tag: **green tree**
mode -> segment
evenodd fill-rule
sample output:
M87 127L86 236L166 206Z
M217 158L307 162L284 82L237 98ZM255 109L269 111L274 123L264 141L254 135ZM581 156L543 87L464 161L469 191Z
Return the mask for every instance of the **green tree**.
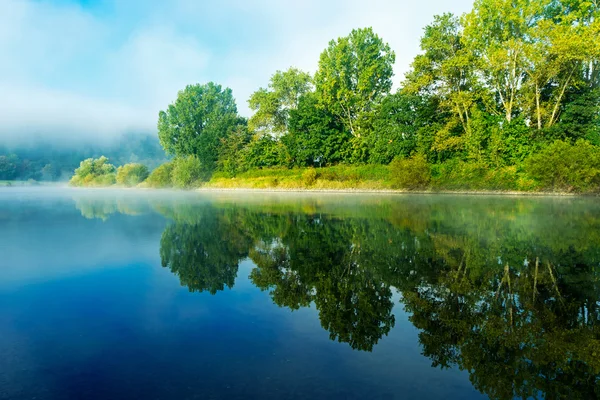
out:
M463 134L468 134L470 130L469 121L472 108L478 98L479 90L476 79L473 54L464 45L462 39L462 28L458 18L449 13L434 17L434 22L426 27L424 35L421 39L420 47L423 53L416 57L403 85L407 93L438 97L440 106L449 111L460 123ZM447 145L451 147L461 147L448 138Z
M348 157L350 134L333 114L327 110L318 107L318 99L315 94L309 93L301 98L298 108L290 113L289 128L289 133L282 137L282 141L286 146L291 158L291 163L296 166L324 166L339 163Z
M243 123L243 119L238 116L237 109L231 90L210 82L204 85L189 85L183 90L179 92L176 101L168 107L166 111L160 111L158 123L158 133L161 144L167 153L180 157L193 156L198 157L203 167L210 171L215 168L222 139L226 137L235 127Z
M248 102L251 110L255 112L248 122L249 128L254 131L260 132L277 136L283 135L287 131L289 116L291 111L297 109L301 97L312 90L312 79L309 74L295 68L291 68L286 71L278 71L271 77L270 82L267 88L261 88L252 94Z
M171 179L173 186L180 188L189 188L199 181L207 180L208 178L206 171L198 157L193 156L176 158L173 162L173 167L171 173Z
M395 55L388 45L382 41L380 37L373 32L372 27L362 29L354 29L348 36L332 40L320 57L318 70L315 76L315 84L321 105L342 121L347 130L354 136L359 136L361 132L361 124L368 120L374 108L390 90L392 86L393 64L395 60Z
M74 174L69 183L74 186L104 186L116 184L116 167L108 162L108 157L102 156L97 159L90 158L81 162L79 168L76 169Z
M17 173L18 161L18 157L12 154L7 156L4 155L0 156L0 180L11 180L15 179Z
M172 174L174 163L172 162L168 162L160 165L151 172L145 182L149 187L156 188L164 188L172 186Z
M225 138L221 139L222 141L220 148L218 163L218 169L232 176L244 171L248 168L248 146L254 137L245 125L240 125L235 129Z
M117 168L116 181L118 184L126 186L134 186L144 181L148 177L149 173L148 169L145 165L137 163L131 163L123 165Z

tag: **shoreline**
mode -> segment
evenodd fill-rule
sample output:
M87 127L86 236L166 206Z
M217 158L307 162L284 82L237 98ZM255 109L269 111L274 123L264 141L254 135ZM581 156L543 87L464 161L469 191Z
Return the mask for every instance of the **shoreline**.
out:
M600 196L599 194L572 193L566 192L534 192L512 191L488 190L407 190L385 189L304 189L300 188L294 189L262 188L246 188L242 187L234 188L224 188L212 187L204 188L189 189L192 191L199 192L239 192L262 193L321 193L344 194L394 194L399 195L404 194L413 195L475 195L484 196L488 195L495 196L523 196L546 197L596 197Z
M145 192L150 191L164 192L171 191L187 193L218 193L222 192L243 193L310 193L333 194L363 194L386 195L454 195L477 196L501 196L524 197L600 197L598 193L549 192L531 191L533 192L519 191L485 190L411 190L389 189L373 189L351 188L338 189L316 188L312 189L304 188L258 188L236 187L200 187L187 189L170 187L162 188L113 186L91 186L87 187L79 186L71 186L66 183L54 183L52 184L30 185L0 185L1 189L21 189L26 188L49 189L90 190L112 190L135 191Z

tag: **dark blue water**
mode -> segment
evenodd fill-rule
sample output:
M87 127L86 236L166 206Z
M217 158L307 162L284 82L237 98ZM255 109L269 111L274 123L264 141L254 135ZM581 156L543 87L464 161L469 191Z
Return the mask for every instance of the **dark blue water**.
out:
M216 194L27 188L0 188L0 399L208 399L263 398L392 399L399 398L456 399L532 397L595 398L599 388L600 210L595 199L532 199L434 196L404 196Z

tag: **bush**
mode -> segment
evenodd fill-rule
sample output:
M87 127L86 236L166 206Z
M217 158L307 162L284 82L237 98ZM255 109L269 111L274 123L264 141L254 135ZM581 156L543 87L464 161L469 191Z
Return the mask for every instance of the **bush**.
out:
M145 165L137 163L130 163L122 166L117 169L116 180L118 184L131 187L136 185L144 181L148 177L149 173L148 169Z
M175 187L182 188L187 188L193 186L193 184L199 181L207 180L208 176L199 159L194 156L187 156L189 157L175 159L173 163L173 168L171 176L172 182Z
M157 188L164 188L172 186L172 180L173 162L168 162L159 166L155 169L152 172L144 182L148 187Z
M316 170L313 168L308 168L302 175L302 179L305 185L308 186L313 186L316 181L318 175Z
M69 183L74 186L105 186L115 184L116 180L116 169L113 165L108 163L108 158L102 156L97 159L90 158L81 162L79 168L76 169L74 174Z
M412 157L404 159L395 159L390 165L393 186L397 188L412 190L427 188L431 179L431 170L426 158L422 155L416 155Z
M600 149L581 138L573 145L563 141L557 141L528 158L525 163L526 171L528 175L539 183L544 190L559 190L581 192L598 192L600 188Z
M452 190L531 190L531 185L528 185L526 181L520 179L516 166L510 166L494 168L483 162L466 162L455 159L451 159L441 164L434 165L432 173L433 179L432 186L437 189Z

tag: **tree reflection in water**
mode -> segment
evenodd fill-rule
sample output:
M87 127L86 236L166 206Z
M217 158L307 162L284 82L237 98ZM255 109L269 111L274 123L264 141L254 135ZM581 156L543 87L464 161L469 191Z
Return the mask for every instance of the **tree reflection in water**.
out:
M538 397L551 398L600 398L600 209L588 203L508 199L481 200L431 197L424 200L388 199L357 205L319 202L315 200L272 204L239 204L234 201L197 204L163 202L149 206L171 220L162 235L160 251L163 266L169 268L190 291L208 291L213 294L233 285L240 261L249 257L255 265L249 277L259 289L267 291L276 305L294 310L314 304L322 325L332 339L349 344L353 349L369 351L394 327L392 292L396 289L412 324L418 329L422 351L436 367L468 370L473 386L493 399Z

